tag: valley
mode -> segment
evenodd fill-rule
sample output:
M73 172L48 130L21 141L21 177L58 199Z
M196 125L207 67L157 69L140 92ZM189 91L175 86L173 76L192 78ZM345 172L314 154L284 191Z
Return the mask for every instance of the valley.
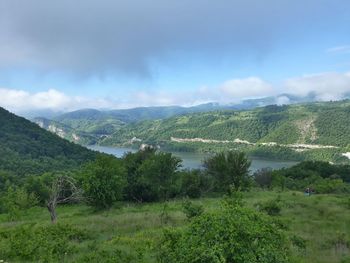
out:
M253 156L277 159L294 160L321 160L342 163L346 163L349 159L346 154L349 150L350 135L348 131L350 127L350 100L335 102L316 102L279 106L273 105L246 110L213 110L207 109L202 112L197 108L195 113L180 111L171 111L166 108L166 113L154 115L150 108L148 114L140 115L137 110L128 110L133 112L128 118L106 112L102 113L88 110L70 113L59 116L44 128L60 134L65 138L83 145L99 145L113 147L129 147L137 149L143 144L154 145L164 150L177 151L204 152L215 152L227 149L236 149L244 151ZM38 118L34 122L41 124Z

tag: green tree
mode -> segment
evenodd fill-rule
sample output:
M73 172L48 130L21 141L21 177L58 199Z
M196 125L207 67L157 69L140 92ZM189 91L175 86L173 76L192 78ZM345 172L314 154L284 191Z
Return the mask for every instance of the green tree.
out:
M41 205L45 205L50 195L50 188L55 177L59 176L58 174L50 173L45 173L40 176L36 175L32 176L28 176L24 185L25 189L30 193L34 193L37 197L40 204Z
M202 194L207 192L211 190L212 186L212 178L201 171L201 170L197 169L194 169L190 170L183 170L179 173L179 177L180 183L179 181L180 192L182 196L193 198L199 198Z
M262 188L270 188L272 184L272 169L270 168L263 168L258 170L253 174L253 176L256 183L256 184Z
M164 200L175 195L179 191L178 186L178 169L181 164L181 160L170 153L157 152L154 148L146 148L135 153L127 153L123 158L127 171L127 185L125 188L124 195L127 200L140 202L144 202Z
M144 189L144 186L140 184L139 179L140 174L138 172L139 167L141 166L144 161L150 158L156 154L156 150L151 147L146 147L146 148L135 153L129 152L124 155L123 160L125 166L127 171L126 181L127 181L126 187L124 189L124 198L129 201L136 201L141 202L143 198L140 198L140 193L142 193Z
M174 156L170 153L165 153L161 152L152 156L143 162L141 166L137 169L138 179L138 183L143 190L140 197L146 201L155 201L160 200L164 201L176 194L176 173L181 163L181 159Z
M112 206L114 201L121 200L122 196L123 189L125 182L126 171L123 165L122 161L112 156L103 155L98 157L95 161L88 164L83 167L80 178L84 192L88 202L93 206L99 209L108 208Z
M251 162L247 157L245 153L242 152L232 151L218 153L204 161L204 166L209 174L214 178L215 188L219 191L230 191L231 185L234 190L247 189L250 185L251 179L249 175L249 169Z

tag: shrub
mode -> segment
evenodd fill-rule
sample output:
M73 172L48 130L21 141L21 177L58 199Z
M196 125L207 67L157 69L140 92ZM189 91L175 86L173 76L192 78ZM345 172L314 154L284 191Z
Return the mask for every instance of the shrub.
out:
M50 262L63 261L65 256L74 252L75 245L74 242L79 242L89 237L83 230L78 229L66 224L56 224L47 226L31 225L21 226L14 229L6 230L0 232L0 258L10 258L16 260L23 261Z
M341 179L333 179L325 178L327 179L322 179L315 182L313 186L313 189L315 189L316 193L322 193L320 194L331 193L335 193L339 194L344 193L348 193L350 192L350 188L348 184L343 182L343 180Z
M204 210L203 206L199 204L195 204L190 201L191 200L186 199L183 201L182 208L183 206L183 211L188 219L199 216L199 215L203 214Z
M293 245L300 250L305 250L306 248L306 240L301 237L294 235L290 238Z
M265 202L260 202L256 204L257 209L260 211L266 212L267 214L271 216L275 216L280 214L282 207L281 202L282 201L278 198L270 200L269 200Z
M270 217L255 211L239 206L230 206L222 206L222 208L214 213L205 213L194 218L191 222L188 228L181 230L171 229L167 229L164 234L160 244L159 261L169 263L182 263L197 262L210 263L214 262L257 263L279 263L288 262L287 254L289 249L287 240L279 225L274 222Z
M38 200L34 194L30 194L23 188L15 188L9 187L7 191L4 196L0 199L1 206L0 208L1 212L6 213L8 213L8 219L10 220L14 220L18 219L23 211L34 206L38 204Z

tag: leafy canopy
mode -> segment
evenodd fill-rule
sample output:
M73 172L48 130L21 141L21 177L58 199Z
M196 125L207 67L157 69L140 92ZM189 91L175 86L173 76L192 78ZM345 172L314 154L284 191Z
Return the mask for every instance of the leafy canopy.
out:
M118 200L121 200L122 196L123 189L125 182L126 171L121 160L118 159L112 156L99 156L95 161L88 164L83 168L80 177L82 187L87 198L89 203L93 206L100 209L105 208L111 207L114 202Z

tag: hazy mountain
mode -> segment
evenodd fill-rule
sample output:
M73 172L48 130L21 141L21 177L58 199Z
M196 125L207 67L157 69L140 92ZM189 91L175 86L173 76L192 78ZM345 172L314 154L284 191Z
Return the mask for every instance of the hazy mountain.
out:
M279 146L294 150L287 153L292 155L297 152L311 152L318 149L323 151L328 150L334 152L344 151L350 147L350 100L335 102L309 103L279 106L275 105L261 107L251 110L223 110L211 112L193 113L161 120L146 121L128 124L111 135L100 141L101 144L111 146L141 144L139 143L155 144L180 150L212 150L216 147L228 149L240 145L250 146L256 150L258 146L273 146ZM301 144L314 145L312 146L302 146ZM326 158L326 152L323 157Z
M221 110L248 110L271 105L287 105L314 101L318 99L314 93L303 97L286 94L279 94L281 95L254 99L248 99L236 104L221 104L213 102L190 107L173 106L153 107L141 107L129 109L109 110L83 109L53 116L52 118L45 118L39 117L32 120L46 129L57 134L61 137L82 144L93 144L105 137L114 133L126 125L132 123L148 120L158 120L165 119L186 114L197 113L203 113Z

